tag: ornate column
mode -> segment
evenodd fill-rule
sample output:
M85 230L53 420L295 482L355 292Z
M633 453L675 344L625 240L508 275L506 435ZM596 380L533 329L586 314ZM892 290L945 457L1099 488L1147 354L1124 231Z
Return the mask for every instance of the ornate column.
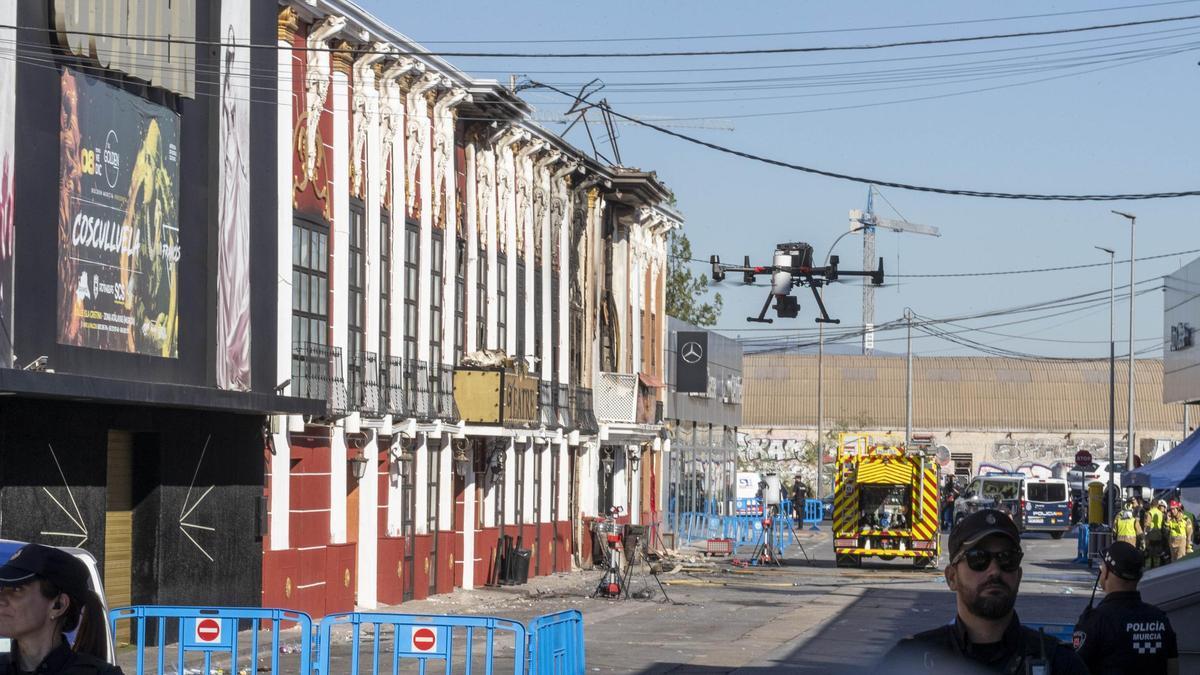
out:
M404 355L405 316L404 303L406 284L404 269L406 250L405 230L409 199L408 187L406 129L406 86L415 71L417 77L425 70L423 65L408 57L401 57L382 73L383 86L381 117L385 146L390 152L390 184L384 189L390 191L392 237L389 257L391 261L391 317L389 353L396 356ZM386 171L380 179L387 181ZM395 504L399 504L400 497L396 496ZM394 500L389 499L389 511Z
M427 74L414 83L408 94L408 135L407 170L412 211L418 212L420 224L419 248L420 254L418 299L417 360L429 362L431 330L431 315L429 301L432 292L429 260L431 253L432 211L429 207L433 181L432 168L432 151L430 145L429 101L426 94L441 83L442 77L436 74ZM419 194L412 194L416 186L418 171L421 178L419 185Z
M457 212L456 137L456 106L472 99L465 89L451 88L437 100L434 106L434 121L437 138L434 145L437 164L435 194L442 195L435 198L435 214L444 213L443 230L443 244L444 262L443 266L442 311L443 326L434 328L442 330L442 364L454 366L455 314L455 294L457 262Z
M330 283L331 297L329 323L331 346L340 349L343 356L340 363L330 367L340 366L340 371L333 374L345 383L346 367L348 288L349 274L345 261L349 259L348 240L350 179L349 175L350 161L350 78L353 67L353 53L348 45L343 42L336 46L330 58L332 70L329 96L333 121L331 142L333 185L330 197L333 203L333 217L330 229L330 249L333 255L333 263L330 267ZM346 501L347 478L346 471L337 469L346 465L347 450L343 419L333 431L331 439L331 462L330 487L331 491L330 512L331 543L347 542L346 521Z

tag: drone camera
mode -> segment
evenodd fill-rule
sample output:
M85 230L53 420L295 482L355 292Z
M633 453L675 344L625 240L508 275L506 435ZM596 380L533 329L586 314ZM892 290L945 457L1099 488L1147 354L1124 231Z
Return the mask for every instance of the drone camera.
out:
M798 301L794 296L788 295L778 295L776 299L775 309L778 317L783 318L797 318L799 311L799 305Z

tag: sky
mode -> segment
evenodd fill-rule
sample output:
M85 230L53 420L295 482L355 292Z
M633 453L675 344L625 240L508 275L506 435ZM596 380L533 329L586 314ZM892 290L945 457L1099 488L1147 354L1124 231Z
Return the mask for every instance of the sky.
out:
M797 164L880 180L972 190L1064 194L1121 194L1199 190L1200 22L1199 18L1086 32L861 51L645 58L445 58L471 75L508 82L510 74L571 90L599 77L612 108L714 143ZM576 52L693 51L856 45L1040 31L1200 15L1200 0L1161 2L782 2L506 2L401 3L359 0L366 9L432 51ZM1136 214L1137 257L1200 249L1200 198L1099 202L1056 202L983 199L880 188L875 213L941 228L939 238L879 231L876 246L889 275L982 272L1105 263L1109 257L1093 246L1113 248L1119 261L1130 256L1130 221L1109 212L1112 208ZM617 128L622 164L654 171L674 192L695 257L768 263L777 242L806 241L821 259L850 226L848 211L866 208L868 186L801 173L716 152L627 123ZM892 277L876 294L876 325L899 319L907 306L922 317L957 317L1109 289L1109 267L1002 276L935 278ZM1107 357L1109 311L1106 292L1081 311L991 317L939 326L986 345L1046 356ZM733 274L715 290L726 300L717 328L733 337L814 336L816 311L807 289L800 289L801 316L764 325L744 321L760 308L767 290L746 287ZM1161 357L1163 293L1153 289L1136 299L1135 352ZM827 287L824 301L843 325L826 329L832 338L862 324L860 287L854 282ZM1160 278L1200 255L1191 252L1136 264L1138 280ZM552 91L523 90L540 118L554 120L570 102ZM915 332L914 354L969 355L977 350ZM861 267L862 237L852 233L835 246L844 268ZM1119 288L1115 310L1117 354L1125 354L1130 309ZM877 332L876 349L903 353L905 332ZM1117 287L1129 282L1129 265L1116 265ZM566 138L581 148L589 145L577 127ZM560 133L565 125L545 122L546 128Z

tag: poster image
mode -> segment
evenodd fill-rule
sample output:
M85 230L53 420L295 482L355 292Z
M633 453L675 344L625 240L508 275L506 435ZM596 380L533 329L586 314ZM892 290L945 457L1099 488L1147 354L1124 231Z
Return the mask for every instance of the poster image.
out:
M249 0L222 0L221 9L225 44L222 48L220 91L220 163L221 179L217 286L218 290L216 375L217 387L248 392L251 384L251 358L249 215L249 112L251 96L249 77L251 70L249 47L234 46L249 44L250 9Z
M180 254L178 206L179 196L179 116L170 110L67 68L61 75L59 239L57 325L60 344L172 358L178 357L178 265Z
M0 165L0 253L0 367L11 367L13 359L13 351L11 339L13 325L15 232L14 207L15 104L16 100L16 30L4 27L0 32ZM0 24L14 26L17 20L16 0L0 0Z

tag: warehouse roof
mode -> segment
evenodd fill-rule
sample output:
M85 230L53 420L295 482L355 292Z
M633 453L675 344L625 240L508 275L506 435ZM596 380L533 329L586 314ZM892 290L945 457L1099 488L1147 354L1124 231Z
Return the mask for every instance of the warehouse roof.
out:
M1029 431L1062 430L1104 430L1108 429L1108 361L1039 361L991 357L913 357L914 429ZM905 422L905 357L897 356L828 355L824 357L824 423L903 429ZM743 426L815 427L816 423L817 356L797 354L745 355ZM1162 360L1142 359L1135 361L1135 424L1142 430L1182 430L1182 406L1162 404ZM1116 428L1125 429L1127 362L1118 362L1116 376Z

